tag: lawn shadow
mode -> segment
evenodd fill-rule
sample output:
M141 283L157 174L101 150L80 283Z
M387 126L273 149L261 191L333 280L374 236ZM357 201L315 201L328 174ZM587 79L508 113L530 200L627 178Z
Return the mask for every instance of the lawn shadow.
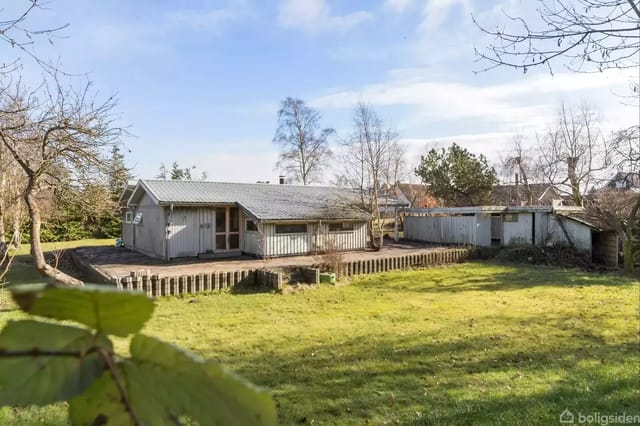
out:
M637 342L609 343L600 336L587 330L579 330L574 334L568 329L568 340L553 336L555 340L544 345L534 339L524 345L509 338L486 334L440 341L398 335L374 336L360 336L340 342L314 344L292 351L282 344L283 349L260 354L257 358L233 354L237 370L254 382L273 389L283 424L319 422L330 423L346 418L354 420L353 424L391 422L397 421L403 424L534 424L554 422L565 407L580 407L584 411L616 412L633 411L640 414L640 346ZM566 319L557 317L554 321L539 318L538 323L552 327ZM633 367L620 375L624 365ZM513 389L505 395L504 389Z

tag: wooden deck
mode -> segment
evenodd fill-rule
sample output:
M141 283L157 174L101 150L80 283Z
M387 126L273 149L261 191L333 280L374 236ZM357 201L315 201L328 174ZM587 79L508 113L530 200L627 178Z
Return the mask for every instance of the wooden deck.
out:
M123 248L105 247L89 247L76 249L76 255L89 265L97 269L106 276L113 277L120 277L144 271L152 275L173 276L216 272L221 271L236 271L262 269L275 269L291 267L308 266L320 263L319 257L313 256L295 256L266 259L257 259L246 256L238 258L209 260L187 259L174 260L167 262L152 258ZM380 251L356 251L344 253L344 261L347 262L423 253L447 249L447 247L436 247L432 245L417 243L402 242L400 243L388 243Z

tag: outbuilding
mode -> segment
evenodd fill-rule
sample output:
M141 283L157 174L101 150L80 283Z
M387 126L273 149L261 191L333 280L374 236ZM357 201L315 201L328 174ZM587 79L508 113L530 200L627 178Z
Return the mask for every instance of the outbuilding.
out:
M358 207L357 193L347 189L331 187L164 180L139 180L134 188L129 187L123 215L122 238L124 246L153 257L167 260L186 257L231 257L247 254L263 258L296 255L313 254L323 249L327 240L332 238L340 250L360 250L368 247L368 223L372 216Z
M565 244L590 255L594 261L610 266L618 266L618 237L616 232L601 226L588 219L581 207L568 207L528 206L522 207L508 206L481 206L474 207L418 209L408 209L404 211L404 238L410 240L444 244L459 244L486 247L507 247L531 245L541 247L553 244Z

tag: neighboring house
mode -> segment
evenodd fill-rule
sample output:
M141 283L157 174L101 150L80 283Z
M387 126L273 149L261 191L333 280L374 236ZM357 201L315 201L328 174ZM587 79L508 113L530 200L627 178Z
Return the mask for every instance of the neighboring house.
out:
M421 184L400 183L397 186L398 191L400 191L408 201L411 208L432 208L438 206L438 201L431 194L427 185Z
M555 202L564 198L552 185L540 183L534 183L529 185L517 184L497 185L494 189L493 194L493 198L495 205L502 206L524 206L528 205L543 206L553 206ZM531 203L529 203L529 190L531 193Z
M578 207L561 207L557 208L538 206L519 207L493 206L475 207L419 209L405 210L404 225L404 239L442 244L460 244L490 247L495 246L501 247L531 245L540 247L560 243L570 245L579 251L589 253L594 261L610 266L618 266L618 237L616 232L587 219L583 209Z
M607 190L626 191L636 192L640 192L640 174L636 173L628 172L617 172L615 176L604 185L599 191Z
M322 248L327 238L333 238L342 250L363 250L368 246L367 225L371 216L357 208L357 194L350 190L328 187L163 180L139 180L126 201L122 232L123 243L126 247L150 256L167 260L184 257L231 257L245 253L260 257L269 257L310 254Z

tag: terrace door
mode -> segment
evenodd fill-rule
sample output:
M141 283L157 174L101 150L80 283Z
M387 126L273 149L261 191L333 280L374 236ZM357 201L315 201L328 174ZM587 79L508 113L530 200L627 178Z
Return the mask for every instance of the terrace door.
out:
M234 207L215 208L215 252L221 252L239 250L240 248L240 213L238 208Z
M210 208L198 208L199 224L199 253L211 253L214 249L214 237L213 226L214 210Z
M503 219L501 214L491 214L491 240L492 246L495 245L499 246L502 244L503 228Z

